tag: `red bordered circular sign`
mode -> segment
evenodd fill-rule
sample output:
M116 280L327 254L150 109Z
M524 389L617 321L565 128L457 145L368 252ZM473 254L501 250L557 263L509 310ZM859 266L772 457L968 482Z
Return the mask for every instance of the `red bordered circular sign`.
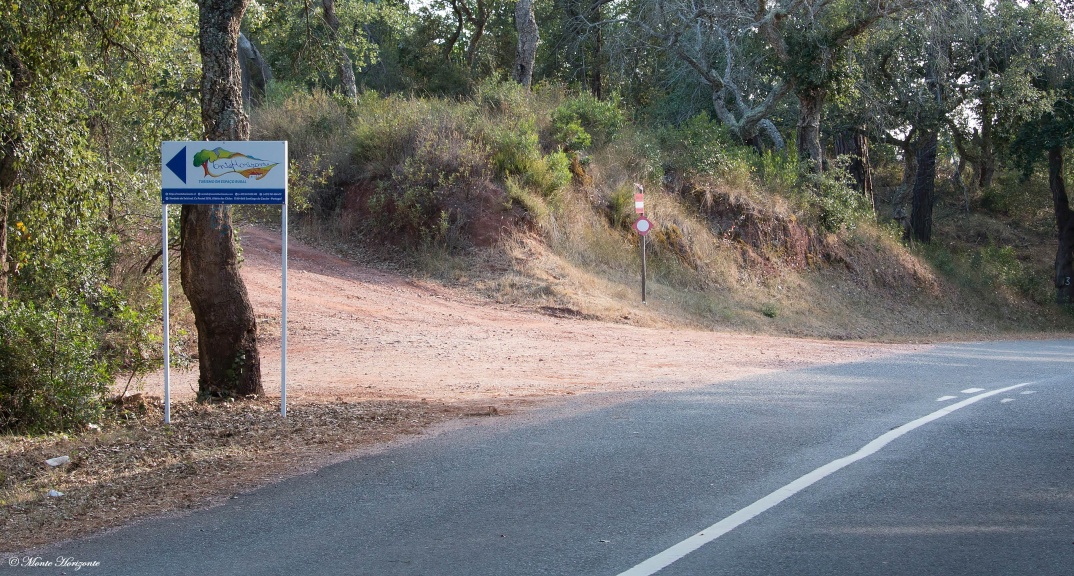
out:
M643 236L647 235L652 228L652 224L646 217L641 217L634 223L633 228L637 233Z

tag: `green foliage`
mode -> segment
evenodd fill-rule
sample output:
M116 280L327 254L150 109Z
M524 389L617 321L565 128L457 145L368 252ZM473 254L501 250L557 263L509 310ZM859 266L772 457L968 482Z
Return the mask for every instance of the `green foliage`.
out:
M380 48L369 34L357 32L374 26L380 32L386 34L401 30L408 24L409 16L404 8L393 2L370 2L363 0L336 0L334 5L339 24L339 33L333 31L325 18L321 2L287 2L279 0L252 0L243 19L243 29L251 40L259 45L275 76L284 81L306 86L333 89L340 85L339 69L341 51L346 53L355 71L368 67L378 61Z
M542 158L542 163L539 170L533 172L531 176L531 183L547 196L551 196L567 187L570 183L572 178L571 168L571 160L565 152L554 152Z
M1004 287L1039 304L1049 304L1054 297L1047 272L1033 270L1019 259L1013 247L990 245L973 254L970 263L970 268L982 276L991 287L996 288Z
M777 318L779 314L779 307L777 303L771 302L766 302L761 304L760 311L765 317L773 319Z
M753 162L753 171L762 186L770 193L784 197L792 197L796 191L804 172L797 154L793 151L787 151L779 152L771 150L767 150L760 154L755 156Z
M541 158L538 134L534 122L527 119L514 126L492 127L487 133L490 143L492 165L498 176L504 178L513 175L524 175L532 171Z
M860 222L871 214L872 207L864 196L854 188L854 180L839 162L834 162L830 169L818 175L810 173L805 174L806 189L811 193L808 201L817 211L818 218L822 227L831 232L837 232L844 229L851 230Z
M505 118L516 117L529 111L532 105L530 92L516 82L510 81L501 81L497 79L491 78L482 82L477 89L474 96L474 101L481 107L493 115Z
M509 177L504 182L506 195L508 199L508 207L512 206L516 203L522 207L536 222L547 222L550 212L547 202L541 197L519 182L517 178Z
M567 150L578 151L594 146L603 146L610 142L624 125L624 118L616 99L601 101L586 91L568 99L552 112L552 131L554 139Z
M283 82L272 81L269 86L267 101L251 113L252 138L256 140L287 140L290 160L288 172L288 195L291 208L300 213L309 210L317 198L318 192L332 187L349 174L337 172L337 167L346 167L348 155L347 144L350 106L339 98L320 89L308 91ZM247 212L266 212L264 207L246 207Z
M112 382L112 372L98 354L98 337L101 330L100 323L86 306L69 306L56 302L49 302L40 307L28 302L10 301L0 308L0 430L36 432L74 430L99 420L103 411L102 399Z
M1014 247L991 244L983 247L973 247L963 252L955 252L937 243L919 247L935 269L958 284L961 290L980 293L989 299L999 295L1013 296L1027 299L1039 305L1050 305L1054 300L1054 288L1051 284L1051 276L1047 268L1036 269L1026 260L1020 257Z
M661 134L661 144L667 159L666 163L674 172L688 176L705 175L719 175L727 171L731 164L731 157L729 153L735 146L726 127L706 113L700 113L678 126L665 129Z
M158 366L159 288L155 282L137 277L150 249L143 240L159 230L159 148L161 140L192 139L198 130L196 8L192 2L141 1L0 4L0 48L5 52L0 67L0 159L11 162L11 185L0 192L8 208L9 255L8 299L0 305L0 429L39 431L76 428L98 417L102 400L119 370L141 375ZM10 82L20 66L24 72L18 85Z

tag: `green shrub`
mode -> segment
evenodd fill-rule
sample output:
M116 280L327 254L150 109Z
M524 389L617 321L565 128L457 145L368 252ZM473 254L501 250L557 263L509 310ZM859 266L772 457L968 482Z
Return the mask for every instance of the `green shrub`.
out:
M576 151L593 146L603 146L610 142L624 125L624 118L615 101L602 101L586 92L570 98L552 112L552 137L562 146L569 150Z
M842 229L853 230L860 221L871 213L872 207L864 196L854 188L854 180L840 163L834 162L830 168L821 174L807 174L805 180L807 190L812 194L810 201L816 209L821 226L832 233Z
M687 176L706 175L718 176L727 171L731 163L731 158L728 153L734 146L727 130L720 122L709 117L707 113L701 113L677 126L664 130L661 135L661 144L666 152L667 164L673 171Z
M533 123L526 120L519 125L499 128L492 128L486 134L491 152L491 160L492 166L497 176L502 179L512 176L523 176L532 171L541 157L538 134Z
M584 129L579 121L572 121L563 125L559 125L555 126L555 131L554 138L561 143L564 149L569 151L576 152L584 150L588 148L592 145L592 136Z
M761 304L760 311L765 317L773 319L778 317L779 313L779 306L774 302L768 302Z
M534 163L525 175L525 183L537 189L546 198L551 198L569 185L572 179L571 162L567 154L563 152L554 152Z
M1015 292L1040 304L1048 304L1053 300L1050 273L1037 273L1020 261L1013 247L990 245L977 252L971 260L972 273L982 274L993 288L999 285L1005 286Z
M113 373L98 354L98 335L102 327L86 306L64 306L53 303L40 307L17 301L8 301L6 307L0 307L0 429L29 432L60 431L78 429L99 420L103 412L102 400L111 386Z
M792 151L785 150L781 152L771 150L767 150L760 154L753 157L753 170L761 185L770 193L786 197L793 196L798 185L802 173L801 166L797 154Z

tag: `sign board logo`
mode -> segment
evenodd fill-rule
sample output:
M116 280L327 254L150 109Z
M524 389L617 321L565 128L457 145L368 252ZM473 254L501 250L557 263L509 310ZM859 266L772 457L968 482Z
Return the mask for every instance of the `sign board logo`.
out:
M205 178L219 178L232 174L238 174L248 179L253 178L260 181L279 163L267 161L239 152L232 152L220 147L210 150L204 149L194 154L193 159L193 166L203 168Z

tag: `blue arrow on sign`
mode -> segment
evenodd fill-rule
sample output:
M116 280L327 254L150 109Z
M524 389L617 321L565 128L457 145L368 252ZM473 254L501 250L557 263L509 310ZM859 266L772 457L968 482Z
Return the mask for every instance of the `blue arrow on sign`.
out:
M186 147L184 146L179 153L166 163L167 168L168 168L186 184L187 183L186 172Z

